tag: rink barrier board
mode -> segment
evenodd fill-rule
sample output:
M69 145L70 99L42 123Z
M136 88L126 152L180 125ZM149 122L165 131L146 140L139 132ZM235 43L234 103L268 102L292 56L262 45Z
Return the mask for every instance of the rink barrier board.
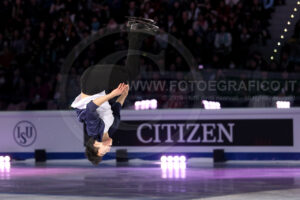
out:
M178 146L174 145L162 146L158 144L151 146L133 146L116 146L112 148L112 152L106 156L107 159L114 158L116 149L127 149L130 158L137 158L153 160L159 158L163 153L168 154L173 154L180 153L192 157L212 157L212 153L214 149L224 149L226 159L231 160L300 160L300 108L284 109L263 108L261 109L228 109L214 110L192 109L167 109L142 111L124 110L121 111L121 118L123 122L143 120L152 123L152 121L163 122L167 120L175 123L179 120L198 120L202 121L235 120L292 120L292 144L272 146L264 146L260 145L254 146L249 145L245 146L240 145L236 146L232 146L228 143L223 146L219 144L214 146L213 144L199 146L195 145L189 146ZM48 159L84 159L84 154L82 125L78 122L74 111L25 111L19 112L0 112L1 139L0 142L0 154L8 154L17 159L24 159L33 158L35 149L46 149ZM24 140L21 134L30 136ZM285 137L286 133L283 130L282 137Z

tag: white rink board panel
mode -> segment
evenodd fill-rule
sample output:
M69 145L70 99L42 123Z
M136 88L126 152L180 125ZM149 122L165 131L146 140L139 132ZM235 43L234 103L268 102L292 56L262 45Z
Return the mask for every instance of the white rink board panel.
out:
M78 122L74 111L24 111L22 112L0 112L0 132L1 136L0 145L0 152L34 152L35 149L44 149L48 152L84 152L83 141L83 131L82 124ZM119 148L125 148L130 152L150 152L211 152L216 148L225 150L225 152L274 152L278 153L283 152L296 153L300 152L300 108L284 109L275 109L228 109L214 110L192 109L169 109L136 111L132 110L121 110L121 119L125 121L150 120L162 121L169 120L220 120L265 119L293 119L293 146L145 146L147 147L135 146L113 147L112 152ZM34 139L28 139L20 137L17 139L22 134L26 136L26 133ZM284 131L281 136L284 137ZM26 126L28 129L26 132Z

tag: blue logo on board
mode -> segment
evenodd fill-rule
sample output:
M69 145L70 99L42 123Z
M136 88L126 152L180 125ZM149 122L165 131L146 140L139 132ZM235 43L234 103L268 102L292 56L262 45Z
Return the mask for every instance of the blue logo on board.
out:
M37 136L37 132L35 127L31 122L27 121L19 121L14 128L13 133L14 139L17 144L24 147L27 147L31 145L35 142Z

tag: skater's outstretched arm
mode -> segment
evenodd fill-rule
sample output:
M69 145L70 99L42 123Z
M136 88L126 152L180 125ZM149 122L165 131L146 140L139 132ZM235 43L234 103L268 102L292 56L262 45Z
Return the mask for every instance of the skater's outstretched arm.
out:
M120 83L118 87L108 94L104 96L99 97L94 100L93 99L93 103L97 105L98 106L99 106L105 102L117 96L121 95L126 88L126 85L124 83Z

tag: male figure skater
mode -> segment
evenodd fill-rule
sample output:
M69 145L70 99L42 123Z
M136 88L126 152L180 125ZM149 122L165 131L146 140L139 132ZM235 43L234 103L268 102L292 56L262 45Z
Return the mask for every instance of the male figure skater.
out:
M77 96L71 106L75 108L79 121L84 123L88 138L86 145L86 156L95 166L101 161L103 156L109 151L112 144L112 137L114 133L118 127L120 122L120 110L128 94L129 86L121 82L118 87L108 94L106 96L104 92L93 95L87 95L81 92L80 96ZM107 101L117 96L119 96L111 107Z
M112 144L112 135L117 129L120 122L120 110L128 94L129 86L124 83L135 79L138 75L140 71L139 59L140 55L133 51L139 50L145 37L150 32L156 32L159 28L154 25L154 21L140 18L129 18L128 25L130 29L129 36L129 50L126 62L126 66L108 65L96 65L88 68L81 77L81 94L77 96L71 106L76 109L77 114L79 121L83 122L88 139L85 145L86 147L86 157L95 165L97 165L105 154L110 151L110 147ZM111 107L107 101L117 96L119 96L115 103L114 102ZM110 89L115 88L112 92L106 95L106 90L112 90Z

